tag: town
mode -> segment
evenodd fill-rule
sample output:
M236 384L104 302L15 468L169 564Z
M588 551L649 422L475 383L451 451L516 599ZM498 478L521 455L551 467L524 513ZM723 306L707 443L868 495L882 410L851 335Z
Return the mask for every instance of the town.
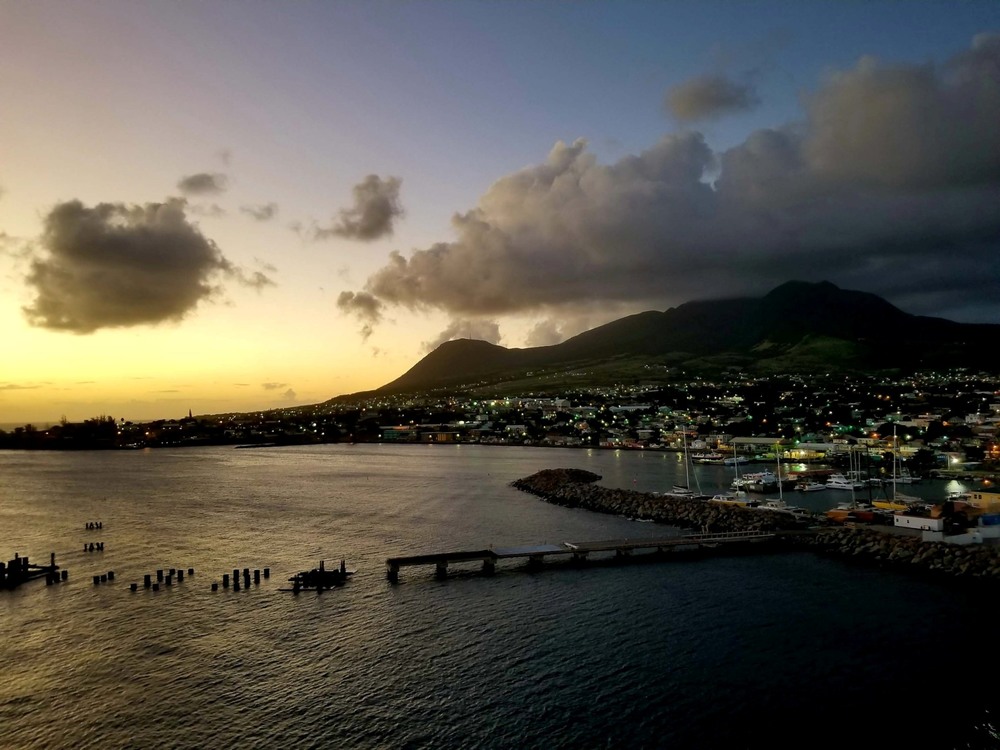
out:
M834 374L753 376L736 370L716 379L673 373L669 379L613 384L557 394L543 392L489 397L470 391L397 395L365 394L365 398L342 397L322 404L262 412L184 417L143 422L103 415L77 423L63 420L45 429L27 425L0 434L0 449L134 449L207 445L266 446L317 443L461 443L679 451L682 447L716 457L742 453L751 458L817 462L847 465L848 457L862 453L877 465L895 455L913 475L945 472L968 477L996 472L1000 464L1000 375L957 370L895 377Z

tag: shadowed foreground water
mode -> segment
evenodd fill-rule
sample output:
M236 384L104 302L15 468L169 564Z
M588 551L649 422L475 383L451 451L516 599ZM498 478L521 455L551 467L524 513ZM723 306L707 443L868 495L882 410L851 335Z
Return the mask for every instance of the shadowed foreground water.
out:
M1000 747L991 724L1000 706L995 693L977 686L992 673L996 596L798 553L584 569L553 565L535 574L509 565L489 579L466 567L437 582L430 569L406 568L395 586L384 580L385 557L432 551L659 535L664 529L634 521L552 506L510 488L509 482L543 468L570 467L596 471L607 486L665 489L679 473L676 455L460 446L334 446L273 449L218 448L86 453L0 453L0 558L19 552L44 563L52 550L71 578L51 588L38 580L0 597L0 748L519 748L800 747L889 742L924 748ZM292 573L343 558L359 571L343 588L318 595L280 592ZM209 590L222 574L244 568L271 568L271 578L247 590ZM195 568L195 575L158 593L141 589L143 574L171 568ZM115 582L93 586L91 576L112 570ZM105 553L83 553L86 541L105 541ZM99 532L83 528L91 520L104 522Z

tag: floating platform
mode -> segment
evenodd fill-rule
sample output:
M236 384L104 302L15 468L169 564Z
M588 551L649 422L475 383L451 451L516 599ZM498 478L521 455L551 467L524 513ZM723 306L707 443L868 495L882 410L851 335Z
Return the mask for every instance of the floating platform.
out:
M299 573L287 579L292 583L292 587L278 590L295 593L302 591L315 591L320 592L343 585L357 570L346 568L346 561L342 559L339 567L329 570L325 569L325 561L320 561L320 567Z
M66 571L61 571L55 562L55 553L51 553L49 565L39 565L29 562L28 556L22 557L15 553L15 557L6 563L0 562L0 588L13 589L26 582L40 578L45 578L48 584L67 579Z

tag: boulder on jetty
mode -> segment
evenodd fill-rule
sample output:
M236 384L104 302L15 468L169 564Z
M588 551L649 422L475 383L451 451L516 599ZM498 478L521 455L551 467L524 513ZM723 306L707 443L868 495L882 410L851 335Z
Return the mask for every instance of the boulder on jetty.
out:
M633 490L610 488L596 484L601 478L598 474L576 469L547 469L510 483L513 487L535 495L551 503L568 507L574 507L641 520L648 520L681 528L717 533L743 531L770 531L800 529L804 524L790 514L683 498L670 498Z

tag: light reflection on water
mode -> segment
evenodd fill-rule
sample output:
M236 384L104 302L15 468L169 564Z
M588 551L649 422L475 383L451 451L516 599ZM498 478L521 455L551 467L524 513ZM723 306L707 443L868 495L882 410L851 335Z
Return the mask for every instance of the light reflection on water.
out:
M792 713L826 740L849 730L830 723L830 705L867 705L885 695L929 696L975 674L972 661L914 658L914 654L940 654L942 633L987 633L987 609L975 593L803 554L717 559L586 570L554 566L535 574L504 566L491 579L461 565L443 582L428 570L406 569L395 587L383 577L386 556L455 549L657 535L657 526L550 505L508 487L510 481L543 468L570 467L596 471L607 485L650 491L668 488L682 470L675 454L472 446L357 446L241 450L213 448L126 452L0 454L0 555L28 554L41 562L54 550L71 580L48 588L41 580L0 595L0 745L21 748L80 747L631 747L756 747L792 744L776 714ZM874 725L867 738L920 741L920 747L950 747L980 735L988 702L954 708L947 733ZM292 573L343 557L359 572L342 590L295 596L279 591ZM272 577L242 592L209 590L224 572L269 567ZM141 589L142 575L171 567L196 569L193 577L155 593ZM728 485L726 466L693 467L703 487ZM843 495L823 492L796 496L796 504L834 505ZM115 570L115 583L93 586L91 575ZM105 553L83 553L84 541L104 539ZM83 530L89 520L103 521L102 531ZM942 483L914 487L941 493Z

